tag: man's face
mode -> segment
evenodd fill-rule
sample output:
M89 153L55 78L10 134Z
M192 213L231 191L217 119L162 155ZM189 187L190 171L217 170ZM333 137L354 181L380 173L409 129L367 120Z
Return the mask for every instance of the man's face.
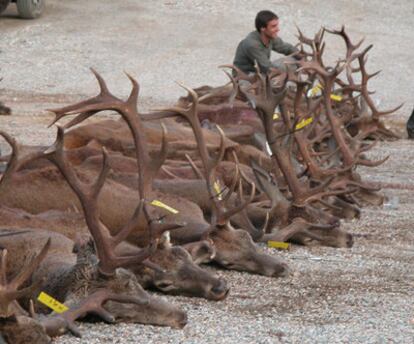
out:
M273 39L276 38L280 29L279 28L279 21L278 19L274 19L268 22L266 27L261 29L261 32L265 34L265 36L269 38L269 39Z

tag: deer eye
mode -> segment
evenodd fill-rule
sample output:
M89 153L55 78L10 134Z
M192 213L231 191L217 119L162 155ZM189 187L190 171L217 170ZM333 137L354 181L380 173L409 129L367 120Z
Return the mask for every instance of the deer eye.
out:
M161 282L156 282L155 284L157 288L163 291L170 291L174 289L175 289L175 287L171 281L159 281Z

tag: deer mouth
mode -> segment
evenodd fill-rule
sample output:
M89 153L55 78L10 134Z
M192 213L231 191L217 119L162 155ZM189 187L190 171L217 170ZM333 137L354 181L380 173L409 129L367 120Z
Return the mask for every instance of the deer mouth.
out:
M188 318L186 313L182 313L179 318L175 321L173 326L172 327L177 329L181 329L185 327L188 321Z
M207 296L209 300L219 301L225 299L229 293L230 288L228 287L226 282L223 280L219 280L218 284L212 287L209 292Z

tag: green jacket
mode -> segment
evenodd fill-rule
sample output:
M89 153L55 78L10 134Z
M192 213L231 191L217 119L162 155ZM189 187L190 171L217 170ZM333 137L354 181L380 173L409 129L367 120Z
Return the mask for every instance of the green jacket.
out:
M280 38L278 37L272 40L268 46L265 46L261 40L259 32L253 31L246 36L238 45L233 63L237 67L246 73L255 72L254 63L257 62L262 72L265 74L272 65L270 58L271 52L272 50L285 55L289 55L298 50L291 44L285 42Z

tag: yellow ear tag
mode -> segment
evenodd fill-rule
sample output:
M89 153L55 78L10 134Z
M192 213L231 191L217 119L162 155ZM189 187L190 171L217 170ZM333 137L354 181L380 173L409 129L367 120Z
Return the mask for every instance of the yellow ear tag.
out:
M44 292L41 292L38 297L37 300L51 309L57 313L62 313L68 310L69 308L52 297Z
M332 95L331 93L330 98L335 101L340 101L342 100L342 96L333 94Z
M218 180L216 180L213 184L213 186L219 200L222 200L221 188Z
M285 242L272 241L268 241L267 243L268 247L273 248L283 249L288 250L290 246L290 244Z
M308 119L303 119L298 123L297 124L295 127L296 131L297 130L301 129L313 122L313 117L309 117Z
M273 115L273 120L275 120L279 119L280 115L278 112L275 112Z
M165 204L158 200L153 200L150 204L164 209L174 214L180 213L179 212L179 211Z
M323 89L322 85L318 83L317 85L316 85L311 89L307 92L307 96L308 98L317 96L321 95L321 90Z

